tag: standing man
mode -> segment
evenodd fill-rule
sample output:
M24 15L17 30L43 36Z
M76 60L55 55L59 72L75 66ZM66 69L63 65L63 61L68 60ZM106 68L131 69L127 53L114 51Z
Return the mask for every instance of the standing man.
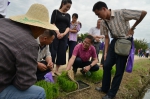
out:
M104 35L105 35L105 43L104 60L105 60L104 65L104 70L103 74L102 87L98 88L95 89L102 92L104 92L107 94L101 99L112 99L115 97L120 85L124 72L124 71L128 56L123 56L116 54L114 50L115 42L116 42L118 38L126 38L131 35L133 36L134 32L134 30L136 27L143 19L147 13L146 11L132 10L126 9L116 10L108 9L107 5L103 2L99 1L93 6L93 10L98 17L103 19L103 21L101 21L101 34ZM107 22L109 27L112 32L113 36L112 34L111 36L113 39L110 44L109 43L108 30L107 26L104 21L106 21ZM111 71L112 67L115 63L116 65L116 72L111 84ZM136 20L136 21L132 27L130 29L129 21L133 19ZM109 49L108 48L109 45Z
M97 22L97 26L95 27L93 27L90 29L88 34L93 36L94 38L94 44L93 44L96 50L97 58L98 58L99 51L100 47L99 47L101 42L100 41L101 38L104 38L104 36L100 34L100 23L102 19L98 19Z
M6 16L6 12L8 4L8 0L0 0L0 18L4 18Z
M34 85L37 80L36 76L37 66L38 49L38 45L35 39L40 35L47 29L56 30L58 30L57 27L49 23L49 15L48 10L44 5L38 4L33 4L29 9L27 13L23 15L14 16L10 17L10 19L2 18L1 17L0 22L3 25L0 25L0 73L0 99L45 99L45 92L43 88Z

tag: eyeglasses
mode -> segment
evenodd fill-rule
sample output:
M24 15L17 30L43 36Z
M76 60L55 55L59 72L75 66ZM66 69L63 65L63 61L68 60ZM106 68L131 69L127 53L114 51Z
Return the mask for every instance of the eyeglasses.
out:
M83 41L84 44L89 45L91 44L85 41Z

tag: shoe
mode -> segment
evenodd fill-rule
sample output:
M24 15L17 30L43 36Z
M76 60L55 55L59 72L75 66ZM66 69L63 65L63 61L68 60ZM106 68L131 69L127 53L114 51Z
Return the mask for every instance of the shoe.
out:
M85 73L82 68L80 71L84 76L85 74Z
M107 95L106 95L101 99L114 99L114 97Z
M97 87L94 89L100 92L107 93L107 91L103 91L102 88L103 87Z

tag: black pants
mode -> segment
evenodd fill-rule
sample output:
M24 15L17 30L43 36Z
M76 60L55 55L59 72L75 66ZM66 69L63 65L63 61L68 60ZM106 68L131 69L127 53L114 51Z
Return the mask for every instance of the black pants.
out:
M67 35L62 38L63 39L59 39L58 40L57 35L55 35L55 38L52 44L50 44L50 50L52 58L52 62L57 64L58 65L65 65L66 63L66 49L68 36Z
M0 18L4 18L4 16L0 14Z
M111 45L110 43L106 59L104 63L103 70L104 68L103 75L102 86L102 90L106 92L108 91L108 93L107 94L111 96L115 96L119 88L124 72L126 63L127 61L127 57L129 56L121 56L115 53L114 50L115 43L117 39L114 39L111 41ZM115 63L116 65L116 72L114 77L112 81L112 84L111 81L111 71L112 67ZM110 89L110 84L111 84L111 88Z
M91 64L93 62L89 61L84 62L80 59L82 58L77 57L74 62L73 66L73 70L76 74L78 68L82 68ZM99 66L97 64L93 66L90 70L91 71L95 71L99 70Z
M40 71L38 68L36 73L37 79L37 81L45 79L44 76L46 73L50 72L50 69L44 70L46 71ZM47 67L47 62L45 61L41 61L41 63L45 64Z
M74 48L77 44L77 42L75 41L68 41L69 53L69 58L68 56L69 59L68 60L71 58Z

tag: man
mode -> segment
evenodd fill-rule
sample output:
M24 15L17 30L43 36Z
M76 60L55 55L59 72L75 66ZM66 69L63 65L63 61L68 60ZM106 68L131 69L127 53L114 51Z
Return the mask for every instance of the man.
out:
M57 30L59 30L53 25L49 24L49 14L47 9L44 5L38 4L33 4L25 15L13 16L9 18L11 19L0 18L0 23L4 25L0 25L0 61L1 59L0 66L0 99L45 99L45 93L43 88L34 85L37 80L36 77L37 65L38 49L38 45L35 39L36 38L43 33L46 29Z
M53 65L52 59L51 58L51 54L49 50L49 43L50 45L53 41L55 37L55 32L51 30L45 30L43 34L42 34L36 39L39 45L38 58L38 64L36 76L37 76L37 80L42 80L44 79L44 75L49 72L52 71Z
M105 35L105 43L104 60L105 60L104 65L104 70L103 74L102 87L98 88L95 88L99 91L101 91L107 93L102 99L112 99L115 97L120 85L124 71L128 56L123 56L119 55L114 52L114 45L118 38L123 37L121 38L126 38L129 36L134 34L134 30L136 26L140 23L145 16L147 12L146 11L130 10L125 9L117 10L108 9L106 4L103 2L99 1L93 6L93 10L98 17L103 19L103 21L101 21L101 34L104 35ZM115 63L116 65L116 73L111 83L111 71L112 67ZM111 30L113 35L110 36L113 38L113 39L109 45L109 43L108 31L109 31L107 26L105 23L107 22L110 29ZM136 20L136 21L132 27L130 29L129 25L129 21L133 19ZM111 85L111 87L110 88L110 83ZM109 46L109 50L108 47L108 45ZM105 20L106 22L104 22Z
M81 70L82 74L84 74L89 71L95 71L99 70L99 66L97 65L98 61L95 49L93 45L92 45L94 41L94 39L91 35L87 35L83 42L84 43L79 43L79 44L75 46L72 56L69 61L67 65L66 71L67 69L67 71L71 69L72 65L73 67L74 74L76 74L78 68L84 68ZM92 63L90 60L89 62L89 60L91 56L93 59Z
M99 47L101 43L100 40L100 39L104 38L104 35L101 35L100 32L100 25L101 19L98 19L97 22L97 26L95 27L93 27L90 29L88 34L93 36L95 40L94 39L94 44L93 44L96 50L97 58L99 53L100 48L101 47Z
M8 0L0 0L0 18L4 18L6 16L6 12L8 4Z

